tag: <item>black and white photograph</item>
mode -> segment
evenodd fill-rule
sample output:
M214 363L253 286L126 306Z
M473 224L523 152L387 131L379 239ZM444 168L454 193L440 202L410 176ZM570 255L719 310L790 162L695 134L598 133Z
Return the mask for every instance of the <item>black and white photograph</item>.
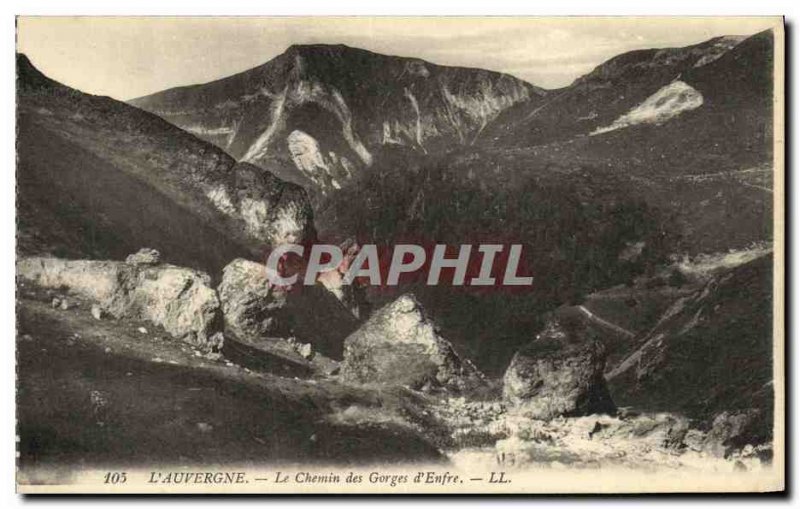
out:
M784 19L772 17L16 16L15 139L16 486L19 493L412 494L571 494L780 492L785 489L784 240Z

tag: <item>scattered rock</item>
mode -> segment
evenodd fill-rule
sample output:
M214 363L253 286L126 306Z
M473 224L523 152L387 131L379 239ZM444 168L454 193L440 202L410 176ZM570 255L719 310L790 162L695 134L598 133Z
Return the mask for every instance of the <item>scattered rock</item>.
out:
M554 461L572 468L596 468L622 466L638 469L652 467L685 469L687 465L708 464L703 455L686 447L684 441L689 431L690 421L682 416L666 413L649 413L626 416L622 418L603 415L549 420L535 420L516 415L504 421L506 437L496 442L497 461L506 466L524 467L532 465L548 466Z
M91 313L93 317L97 320L102 320L104 314L102 308L97 304L93 304L91 308Z
M297 351L303 357L307 359L311 357L312 355L312 351L311 344L306 343L301 345L300 345Z
M693 451L699 452L703 450L706 436L702 431L695 429L689 429L684 438L684 443L686 447Z
M212 351L220 351L224 345L225 339L223 332L217 332L210 336L205 346Z
M142 334L146 334L148 333L147 329L143 327L139 327L137 330L138 332Z
M758 436L754 431L762 427L759 422L759 418L764 416L756 409L746 411L730 412L726 411L719 414L714 418L710 429L706 434L703 444L703 450L716 457L728 457L733 451L753 447L749 442L764 442L763 438Z
M62 299L60 302L59 308L62 310L66 310L70 309L70 304L67 299Z
M515 354L505 374L503 392L505 400L518 411L531 418L546 420L561 416L579 416L597 413L613 413L616 409L607 389L603 375L605 364L605 351L603 345L587 333L581 321L571 322L553 318L546 324L545 328L534 341Z
M469 361L462 361L449 342L442 337L432 320L426 317L414 295L406 294L376 312L357 330L345 340L344 362L340 371L344 380L357 383L373 383L405 385L415 389L423 388L463 390L479 384L483 381L483 377Z
M125 261L126 263L136 265L157 265L160 260L160 254L157 250L148 248L142 248L137 252L128 256Z

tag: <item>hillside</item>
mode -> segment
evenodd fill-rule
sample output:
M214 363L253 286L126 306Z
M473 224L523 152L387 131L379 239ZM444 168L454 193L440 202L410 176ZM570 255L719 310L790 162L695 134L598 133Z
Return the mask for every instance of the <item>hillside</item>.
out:
M609 368L607 375L612 393L617 404L634 406L639 409L682 412L695 418L708 419L721 412L752 412L756 418L753 424L762 437L771 433L773 403L772 340L772 278L773 258L770 254L716 276L701 289L676 301L662 316L652 330L638 339L639 346L624 359Z
M576 79L571 85L558 90L551 91L541 104L519 104L502 113L482 134L481 141L486 143L499 142L504 145L521 146L538 145L588 134L608 125L687 72L710 65L736 47L745 38L738 36L718 37L696 45L680 48L649 49L632 51L615 57L601 64L589 73Z
M300 239L313 235L313 217L304 191L252 166L237 163L226 153L153 115L106 97L91 96L66 87L42 75L23 54L17 57L18 91L17 130L18 166L17 172L18 248L21 254L49 253L58 255L121 258L145 245L160 250L166 260L215 272L237 256L257 257L280 236L292 235ZM285 213L287 221L282 232L273 231L272 219L279 213ZM251 214L248 209L260 202L270 204L268 215Z
M480 140L485 164L558 170L574 176L602 171L633 184L642 199L673 217L683 239L673 249L695 253L745 248L754 242L772 239L772 99L773 39L769 31L745 39L723 38L680 50L654 50L630 53L614 58L558 94L540 110L527 112L522 120L512 110L497 119ZM610 100L611 91L619 92L620 100ZM718 49L734 45L719 55Z

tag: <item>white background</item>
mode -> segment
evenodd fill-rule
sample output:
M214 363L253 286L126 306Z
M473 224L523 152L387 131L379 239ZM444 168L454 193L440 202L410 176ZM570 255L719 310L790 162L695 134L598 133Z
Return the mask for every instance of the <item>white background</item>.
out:
M263 1L226 0L213 2L148 0L128 1L65 1L9 0L1 5L0 30L2 45L0 60L2 91L0 95L0 125L2 129L0 159L0 281L0 349L0 406L0 507L71 505L75 506L94 505L104 506L113 502L129 506L155 508L177 505L187 507L198 505L211 506L237 504L304 507L332 504L340 506L386 504L409 507L434 506L438 508L497 504L543 506L577 507L598 502L608 506L631 505L679 506L683 508L736 505L789 504L789 498L690 498L686 497L605 499L600 501L586 498L420 499L297 498L289 499L262 498L214 499L208 497L180 498L25 498L14 494L15 449L14 390L14 275L15 201L14 98L15 88L14 15L48 14L53 15L170 15L174 14L215 15L655 15L785 15L788 23L787 46L787 79L791 79L797 59L792 42L794 25L800 17L800 2L787 0L727 1L671 0L667 2L582 1L560 0L535 3L504 0L460 0L453 2L425 0L394 0L386 2L357 2L349 0L316 0L284 1L276 5ZM790 467L797 450L795 434L798 424L792 419L787 457ZM793 222L792 201L787 200L788 242L797 235L797 227ZM787 162L787 192L795 195L797 182L789 176L794 160L792 156ZM798 401L793 383L788 389L790 417ZM786 361L790 369L797 365L798 349L795 345ZM787 298L787 316L797 316L798 303ZM796 118L794 112L787 109L787 125L791 126ZM790 471L789 486L796 488L796 471ZM797 85L790 82L785 92L791 96ZM786 143L791 147L797 135L792 132ZM786 337L789 345L794 344L795 334ZM791 265L797 255L793 252L786 262ZM792 274L791 288L798 276Z

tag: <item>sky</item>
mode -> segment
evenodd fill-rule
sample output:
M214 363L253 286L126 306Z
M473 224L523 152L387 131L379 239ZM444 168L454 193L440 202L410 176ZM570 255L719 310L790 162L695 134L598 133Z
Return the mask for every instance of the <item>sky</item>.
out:
M667 18L531 18L485 17L419 18L360 17L315 18L289 17L267 18L237 17L21 17L17 19L17 51L25 53L39 70L56 80L84 92L126 100L177 86L209 82L263 64L294 44L324 43L345 44L381 53L421 58L439 64L481 68L508 73L545 89L563 87L613 56L635 49L687 46L721 35L750 35L775 25L775 18L685 18L677 21Z

